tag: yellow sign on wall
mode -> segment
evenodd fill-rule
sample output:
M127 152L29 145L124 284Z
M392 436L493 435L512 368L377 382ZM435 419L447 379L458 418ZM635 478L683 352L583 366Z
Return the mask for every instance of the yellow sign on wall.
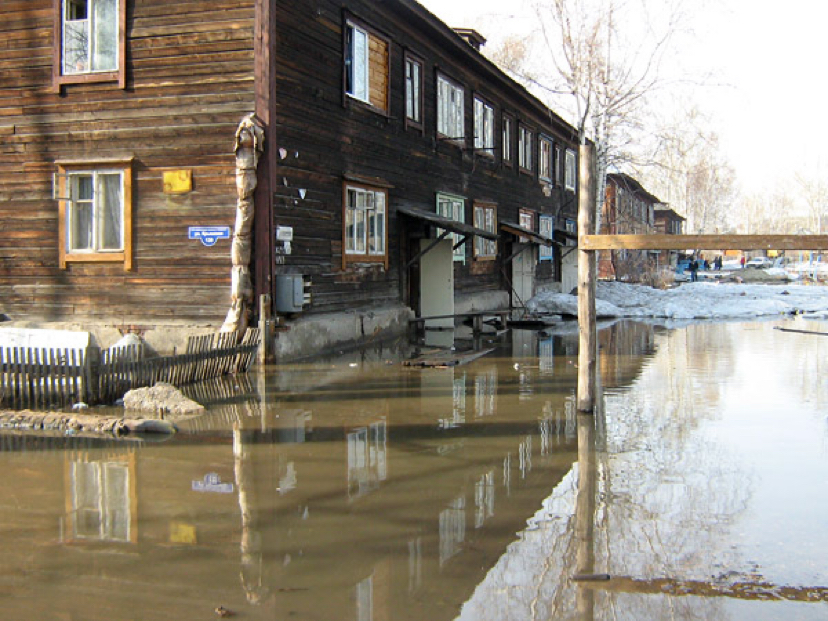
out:
M172 171L165 171L163 174L163 191L167 194L182 194L192 191L192 170L176 170Z

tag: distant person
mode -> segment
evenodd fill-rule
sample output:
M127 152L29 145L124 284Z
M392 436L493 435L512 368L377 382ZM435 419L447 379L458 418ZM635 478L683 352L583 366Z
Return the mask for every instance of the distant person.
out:
M699 264L697 260L694 257L691 261L689 266L691 275L691 282L697 282L698 277L697 275Z
M745 266L746 260L744 256L742 256L740 260L741 268L741 269L745 269Z
M723 260L721 255L720 255L716 257L715 262L715 268L717 271L721 271L723 266Z

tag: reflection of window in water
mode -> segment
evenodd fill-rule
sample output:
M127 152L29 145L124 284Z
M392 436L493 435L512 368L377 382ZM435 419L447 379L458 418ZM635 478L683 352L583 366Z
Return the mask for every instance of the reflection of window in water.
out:
M486 520L494 515L495 495L494 471L492 470L481 477L475 484L475 506L476 510L475 517L475 528L481 528Z
M441 512L439 517L440 553L440 565L442 566L445 562L458 553L465 538L465 498L461 496L451 502L449 506Z
M521 474L521 478L524 478L532 469L531 455L532 449L532 436L530 435L525 438L521 443L519 447L519 467Z
M544 406L543 411L543 417L539 421L540 438L541 442L540 455L548 455L552 450L553 446L560 444L560 437L565 431L566 422L565 417L560 410L553 411L551 402L547 402Z
M554 338L549 338L539 341L539 367L541 372L548 374L552 374L554 370Z
M485 373L475 376L475 416L479 418L494 415L496 412L495 398L497 386L497 375L496 370L492 369Z
M577 419L575 403L575 395L571 395L566 398L564 406L564 411L566 420L565 425L565 437L567 441L571 441L575 439L577 434Z
M466 377L465 372L458 377L454 378L452 385L452 417L439 419L439 428L444 429L450 429L458 427L465 423L466 395Z
M70 467L72 519L72 534L74 538L121 542L130 542L131 516L129 478L129 465L123 462L71 462Z
M356 584L356 617L357 621L373 621L373 575Z
M511 473L511 452L504 458L503 467L503 484L506 490L507 497L510 493Z
M348 491L349 497L357 497L377 488L380 482L385 480L387 476L386 447L386 421L382 420L365 427L355 429L347 434L348 474Z
M413 593L419 590L422 585L422 539L418 537L408 542L409 556L409 593Z
M278 473L279 479L279 493L283 495L296 488L297 484L297 475L294 461L287 461L286 455L280 454L279 459Z

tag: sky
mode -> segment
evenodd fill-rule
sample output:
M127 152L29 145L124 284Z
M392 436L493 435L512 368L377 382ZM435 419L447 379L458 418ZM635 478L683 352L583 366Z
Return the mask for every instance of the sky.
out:
M708 115L720 138L724 154L736 171L742 192L770 191L779 185L794 184L794 174L801 172L811 176L828 172L828 125L824 108L828 105L828 81L820 72L828 13L828 4L806 0L788 0L784 3L758 2L754 0L687 0L687 10L692 11L690 24L692 32L677 39L668 71L678 78L708 76L703 86L694 87L693 96ZM418 0L451 27L473 27L489 40L487 47L496 46L506 34L530 32L536 26L528 0L512 0L508 3L492 0Z

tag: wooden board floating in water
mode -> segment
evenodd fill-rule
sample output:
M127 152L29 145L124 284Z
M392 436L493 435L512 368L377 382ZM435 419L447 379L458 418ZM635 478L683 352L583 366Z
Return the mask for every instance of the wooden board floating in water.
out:
M460 352L445 350L440 350L427 353L419 357L409 360L404 361L402 365L407 366L426 368L445 368L467 364L494 351L494 347L484 350Z

